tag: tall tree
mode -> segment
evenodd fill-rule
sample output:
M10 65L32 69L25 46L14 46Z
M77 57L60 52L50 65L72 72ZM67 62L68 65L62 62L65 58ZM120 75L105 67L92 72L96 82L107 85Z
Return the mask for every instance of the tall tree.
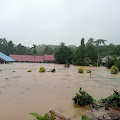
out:
M93 64L97 62L97 51L95 46L94 45L94 39L93 38L89 38L89 39L86 45L86 58L88 58L88 63L91 62Z
M72 59L72 53L71 49L64 45L66 44L62 42L60 45L60 48L58 48L55 54L56 63L65 64L66 61L70 63L71 63Z
M53 51L50 47L46 46L44 51L43 54L48 54L48 55L53 53Z
M81 39L81 44L78 48L74 56L73 63L73 64L78 65L85 65L85 54L86 52L85 47L84 38Z
M97 66L99 66L100 60L100 45L105 45L105 43L107 40L102 39L98 39L93 43L95 43L98 51L98 55Z
M37 53L36 48L38 47L34 44L33 43L33 48L32 46L34 57L34 63L35 61L35 56Z

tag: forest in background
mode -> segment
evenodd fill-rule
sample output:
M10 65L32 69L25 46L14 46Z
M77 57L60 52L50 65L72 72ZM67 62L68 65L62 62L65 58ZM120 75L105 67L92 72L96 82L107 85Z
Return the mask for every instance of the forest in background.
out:
M110 60L108 61L113 61L109 64L114 64L115 59L119 59L117 58L120 57L120 43L119 45L115 45L111 43L112 44L107 45L105 44L106 40L102 39L100 39L94 40L93 38L89 38L89 39L86 44L83 37L80 41L80 45L81 46L77 47L74 45L66 46L64 42L60 43L60 45L40 45L36 46L36 44L34 49L32 48L34 47L27 47L21 44L16 45L11 41L13 40L8 41L4 38L0 38L0 52L2 52L7 55L13 54L24 55L39 55L50 54L54 54L56 59L56 63L58 63L62 64L66 63L66 61L75 65L87 65L91 64L95 66L97 66L97 62L98 63L100 64L101 60L101 58L108 57L110 58L108 59L113 59L114 57L114 60ZM34 52L34 50L35 48L36 50L36 52Z

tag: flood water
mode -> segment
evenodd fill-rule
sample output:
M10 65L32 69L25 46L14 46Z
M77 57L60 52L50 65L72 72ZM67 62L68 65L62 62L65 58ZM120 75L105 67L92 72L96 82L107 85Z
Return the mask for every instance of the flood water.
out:
M80 86L84 90L91 94L94 98L98 100L102 98L106 97L112 94L114 89L120 90L120 73L117 75L112 75L110 74L110 70L104 67L82 67L84 68L84 72L85 73L81 74L77 72L79 66L72 66L67 70L65 70L64 65L51 64L37 63L12 63L10 64L0 64L0 69L2 69L2 72L0 72L0 120L35 120L33 119L35 118L28 114L31 112L35 112L41 114L39 115L43 115L51 110L54 110L60 114L66 116L64 117L72 118L72 120L80 120L81 116L81 115L86 114L87 109L85 108L81 108L76 106L72 100L72 99L79 90ZM56 68L56 73L47 72L43 73L39 73L39 67L44 66L48 72L51 69ZM89 69L93 70L92 71L92 76L90 79L90 75L85 72ZM26 71L30 69L32 70L31 74Z

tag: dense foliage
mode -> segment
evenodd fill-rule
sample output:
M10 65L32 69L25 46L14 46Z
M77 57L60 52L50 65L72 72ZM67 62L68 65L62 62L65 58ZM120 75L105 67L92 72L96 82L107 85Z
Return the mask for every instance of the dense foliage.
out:
M72 98L75 103L80 106L90 105L91 104L95 101L92 96L87 93L84 91L82 91L81 87L78 94L77 92L76 95L74 98Z
M60 48L58 48L55 54L56 63L62 64L66 64L65 63L67 60L70 64L72 61L72 50L66 46L65 47L65 43L62 42L60 46Z
M104 99L99 100L103 103L101 104L104 104L106 106L118 109L119 107L120 109L120 91L119 93L116 89L116 92L114 89L114 93L110 96Z

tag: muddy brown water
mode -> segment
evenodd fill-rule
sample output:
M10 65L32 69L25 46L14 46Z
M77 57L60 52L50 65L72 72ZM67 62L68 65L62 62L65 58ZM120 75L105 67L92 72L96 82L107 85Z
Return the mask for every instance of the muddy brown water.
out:
M84 73L80 75L77 71L79 67L80 66L72 66L67 70L65 70L64 65L51 64L37 63L12 63L10 64L0 64L0 69L2 69L2 72L0 72L0 120L35 120L33 119L35 118L28 114L31 112L35 112L41 114L39 115L43 115L48 112L48 111L53 110L66 117L71 118L74 120L80 120L81 116L81 115L86 114L87 110L86 108L77 107L73 102L72 99L79 90L80 86L84 90L88 92L89 94L93 95L94 98L98 100L102 98L106 97L112 94L114 89L120 90L120 73L117 75L112 75L110 74L110 70L104 67L84 67ZM42 65L43 66L45 67L47 71L55 67L56 69L56 73L46 72L44 73L38 73L39 69ZM90 79L90 75L85 72L89 69L93 70L92 71L92 76ZM26 71L30 69L32 70L31 74Z

